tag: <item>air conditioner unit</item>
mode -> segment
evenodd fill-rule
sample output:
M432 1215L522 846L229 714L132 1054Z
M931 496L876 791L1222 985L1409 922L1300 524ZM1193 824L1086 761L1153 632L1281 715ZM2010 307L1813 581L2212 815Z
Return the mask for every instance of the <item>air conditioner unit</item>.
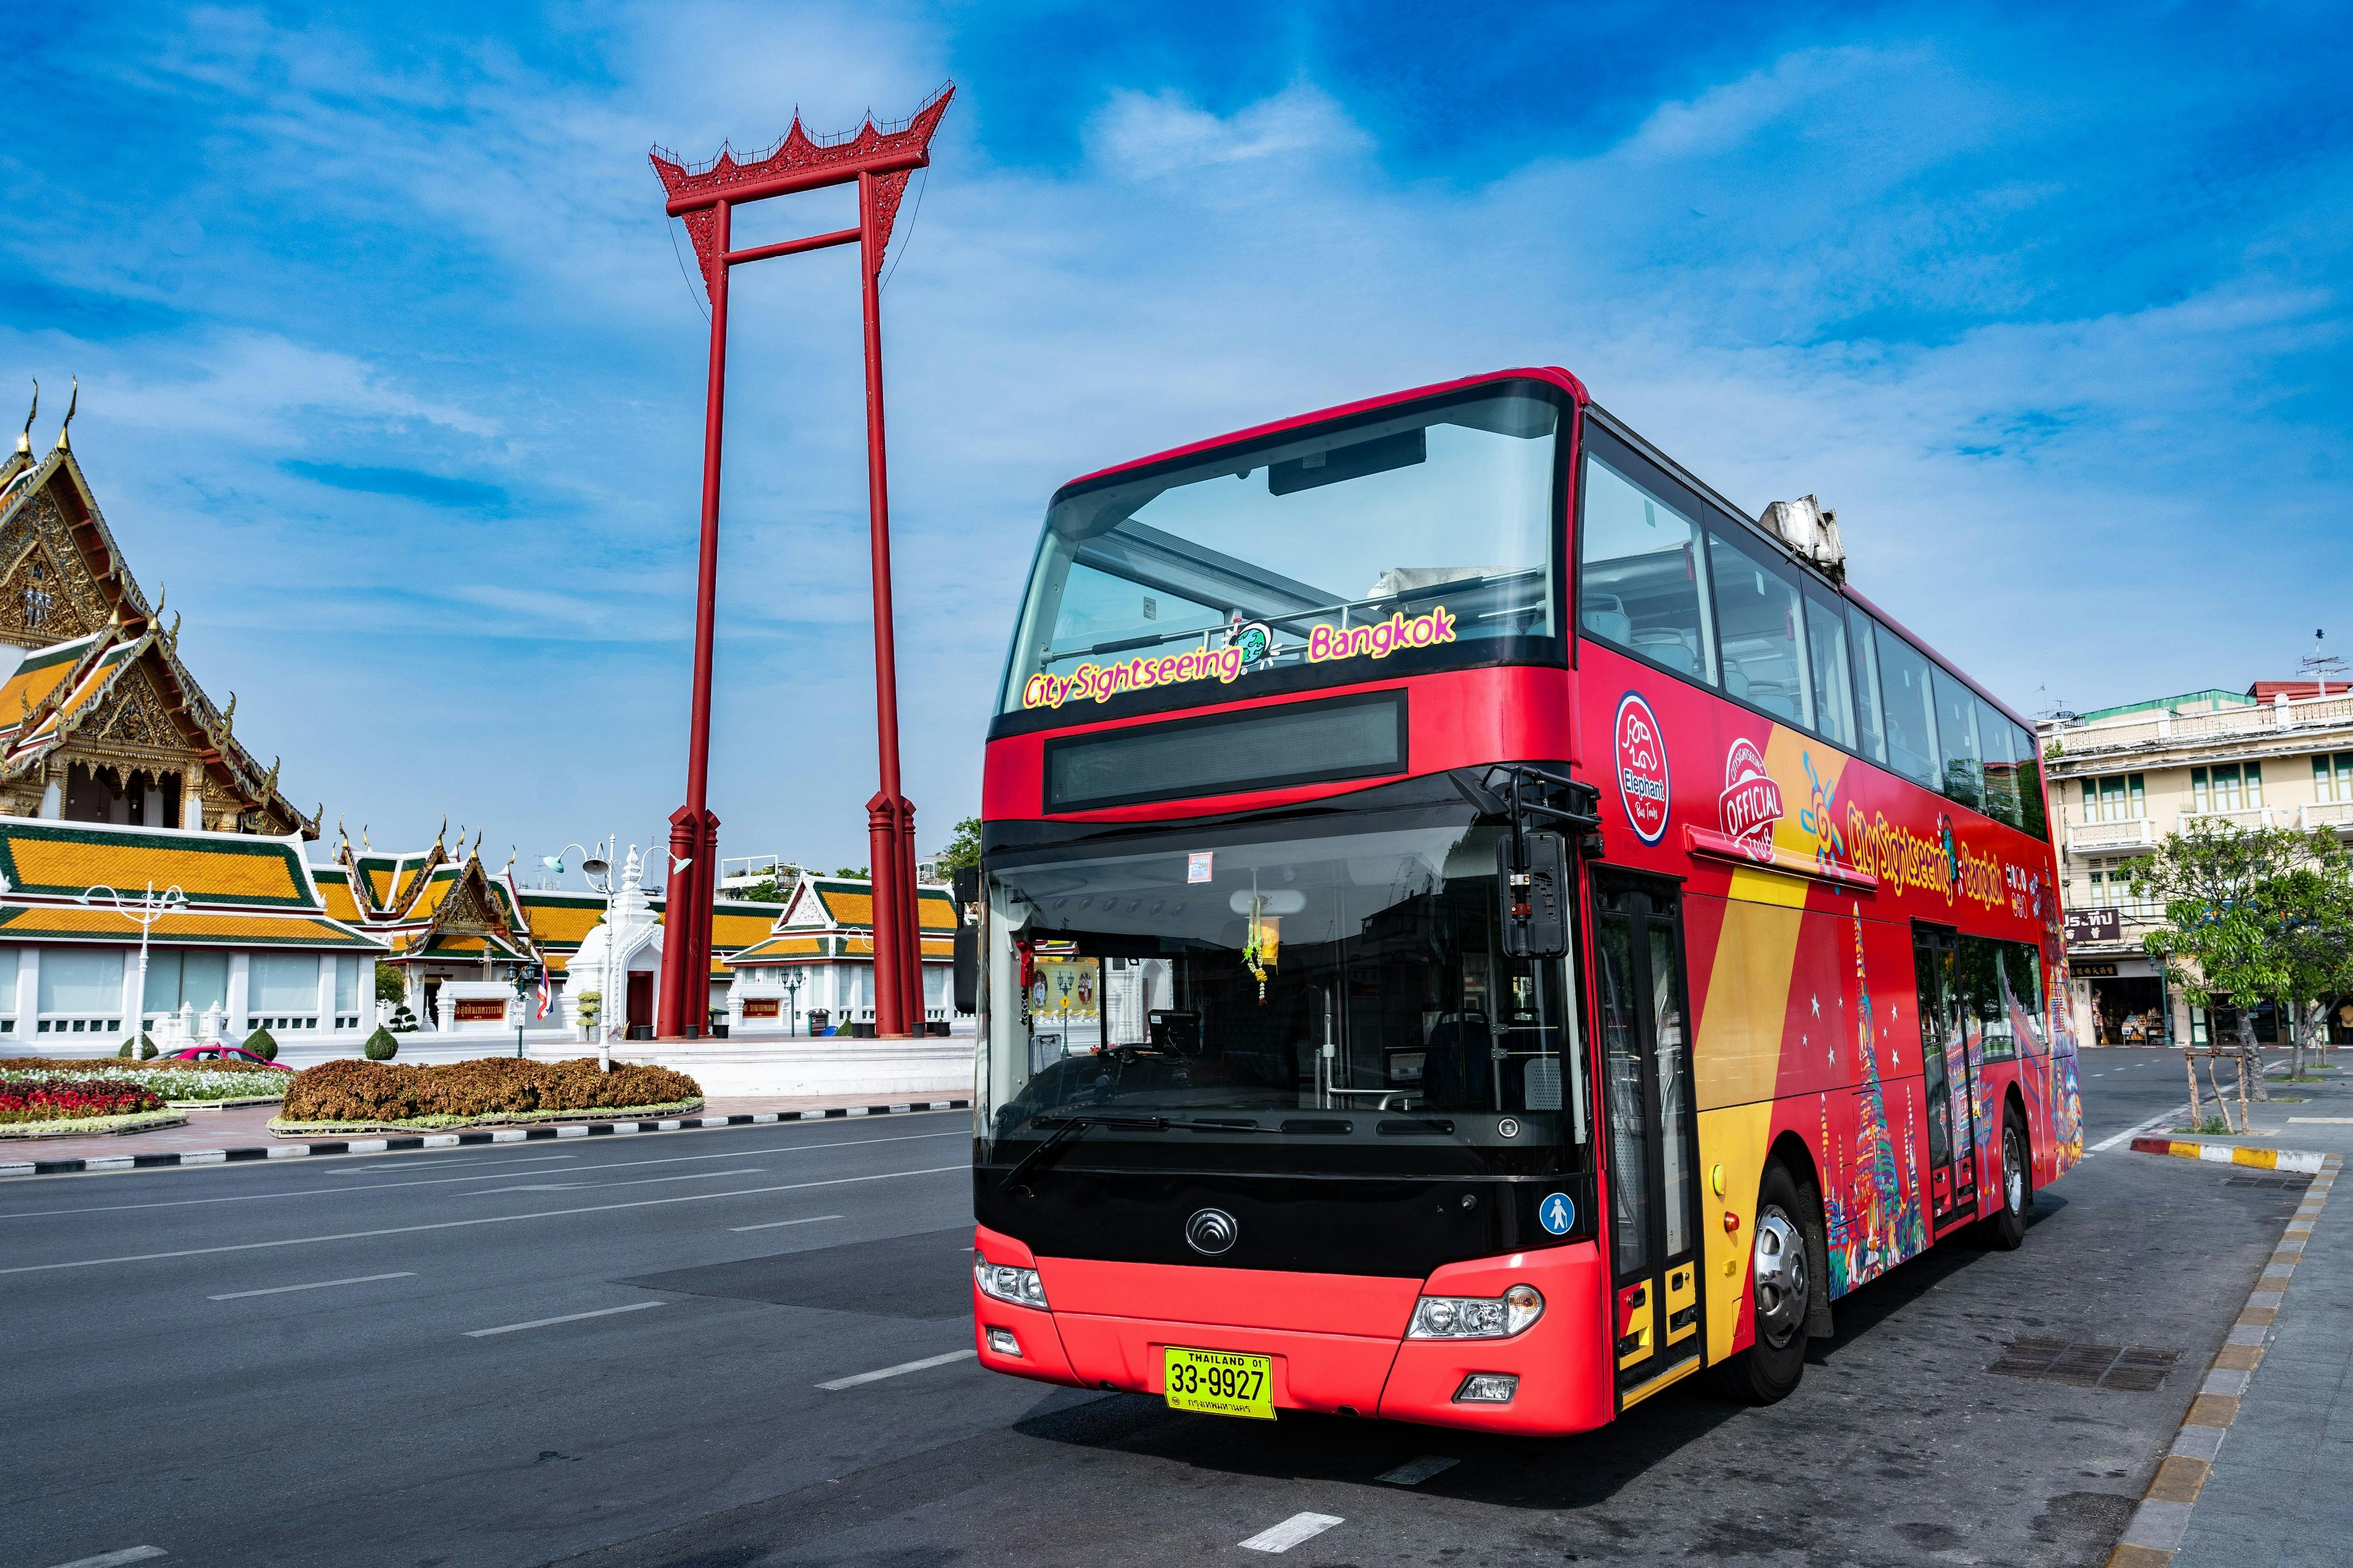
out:
M1796 500L1770 502L1760 520L1765 529L1784 542L1795 553L1815 565L1835 583L1842 583L1845 576L1845 552L1835 512L1820 506L1816 497L1810 494Z

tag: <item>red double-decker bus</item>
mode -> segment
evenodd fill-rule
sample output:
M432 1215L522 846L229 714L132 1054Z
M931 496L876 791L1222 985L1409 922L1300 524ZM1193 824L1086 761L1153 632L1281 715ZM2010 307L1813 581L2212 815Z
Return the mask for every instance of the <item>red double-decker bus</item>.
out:
M1071 481L1050 503L987 749L983 851L966 976L981 1016L975 1170L976 1351L991 1369L1055 1383L1152 1393L1184 1409L1265 1417L1292 1409L1537 1434L1584 1431L1704 1367L1758 1402L1787 1394L1839 1296L1957 1232L2014 1247L2034 1194L2081 1157L2078 1086L2043 788L2031 728L1846 585L1810 501L1751 520L1548 369L1504 372L1366 401L1188 447Z

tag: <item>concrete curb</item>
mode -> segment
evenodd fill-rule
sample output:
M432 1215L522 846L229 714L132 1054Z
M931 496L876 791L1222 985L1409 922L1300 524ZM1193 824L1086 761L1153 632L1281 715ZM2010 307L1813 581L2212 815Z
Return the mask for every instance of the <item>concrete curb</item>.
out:
M2298 1155L2319 1162L2315 1180L2287 1226L2210 1369L2176 1436L2119 1542L2106 1560L2106 1568L2168 1568L2184 1535L2194 1507L2257 1366L2287 1286L2344 1160L2342 1155ZM2221 1152L2240 1156L2274 1154L2270 1150L2232 1149ZM2154 1152L2219 1147L2175 1144ZM2135 1142L2163 1145L2169 1141L2152 1139ZM2258 1163L2248 1158L2216 1163ZM2270 1168L2300 1169L2284 1164Z
M113 1172L307 1157L459 1148L523 1142L647 1133L970 1109L968 1099L811 1110L589 1123L552 1123L510 1128L285 1143L229 1149L63 1160L0 1163L0 1179Z
M2133 1139L2129 1146L2135 1152L2293 1173L2318 1174L2334 1156L2316 1152L2214 1143L2148 1136Z

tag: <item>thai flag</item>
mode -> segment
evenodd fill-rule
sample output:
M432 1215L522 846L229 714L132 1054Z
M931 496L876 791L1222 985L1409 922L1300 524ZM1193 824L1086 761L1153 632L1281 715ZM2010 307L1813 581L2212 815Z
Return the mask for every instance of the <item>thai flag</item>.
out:
M535 1021L546 1019L552 1005L552 986L547 967L542 965L537 983Z

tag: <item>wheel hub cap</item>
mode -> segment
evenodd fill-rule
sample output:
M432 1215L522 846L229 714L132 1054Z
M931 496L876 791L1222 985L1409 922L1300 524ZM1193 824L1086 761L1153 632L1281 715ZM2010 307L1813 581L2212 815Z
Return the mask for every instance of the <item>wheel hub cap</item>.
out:
M1808 1286L1806 1251L1802 1236L1780 1210L1768 1208L1757 1222L1754 1255L1756 1313L1758 1335L1777 1346L1784 1344L1802 1324L1807 1311Z
M2008 1128L2004 1135L2004 1166L2005 1197L2011 1213L2021 1213L2023 1208L2025 1182L2024 1157L2020 1139L2014 1128Z

